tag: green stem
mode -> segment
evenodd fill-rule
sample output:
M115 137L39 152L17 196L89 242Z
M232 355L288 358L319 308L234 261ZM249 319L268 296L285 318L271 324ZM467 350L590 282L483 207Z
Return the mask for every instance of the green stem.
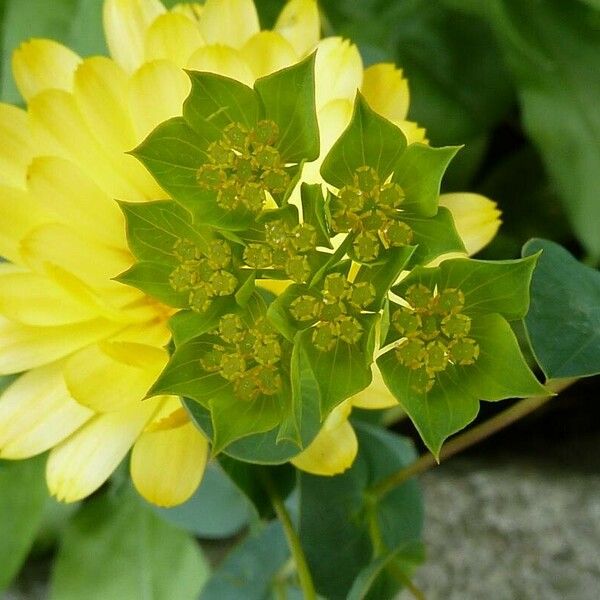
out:
M294 560L299 581L303 594L304 600L316 600L317 597L312 579L303 549L288 512L268 473L264 471L263 481L275 512L283 527L288 546Z
M546 386L552 393L546 396L526 398L517 402L497 415L457 436L445 444L440 454L440 461L448 458L470 447L532 412L550 400L558 393L573 384L578 379L565 379L552 381ZM391 474L377 483L370 489L370 493L379 498L383 497L392 490L413 477L422 473L435 466L437 462L433 455L428 453L421 456L410 465Z

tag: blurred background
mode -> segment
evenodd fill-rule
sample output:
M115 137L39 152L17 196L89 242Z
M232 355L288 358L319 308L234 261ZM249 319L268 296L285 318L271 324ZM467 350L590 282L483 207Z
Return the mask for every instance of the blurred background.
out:
M518 258L523 243L533 236L558 241L586 265L598 267L600 256L600 0L320 0L325 35L340 35L356 41L366 64L383 61L396 63L409 79L411 95L410 119L425 127L432 145L465 144L444 179L444 191L476 191L496 200L503 213L503 225L497 238L480 254L480 258ZM600 595L600 397L597 377L581 381L533 416L423 476L426 507L425 539L428 547L428 561L415 580L428 599L559 599L596 600ZM32 37L53 37L85 56L106 53L101 26L101 0L0 0L0 95L3 102L21 103L10 73L10 53L22 40ZM52 553L52 542L40 540L16 586L6 594L7 599L42 598ZM276 0L256 0L264 28L273 23L284 2ZM397 430L418 440L409 423L399 423ZM483 404L480 420L492 415L498 407ZM69 516L61 512L53 527Z

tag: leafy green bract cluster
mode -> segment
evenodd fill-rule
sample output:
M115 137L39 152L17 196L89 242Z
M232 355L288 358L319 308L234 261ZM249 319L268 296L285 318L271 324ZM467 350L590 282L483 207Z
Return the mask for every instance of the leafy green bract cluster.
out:
M177 310L171 319L174 347L170 362L150 392L181 395L197 425L211 438L213 449L250 462L279 463L287 461L311 442L333 408L369 386L375 359L389 388L411 417L429 448L437 454L444 439L474 419L481 399L493 400L543 391L525 363L508 321L524 317L528 304L528 287L536 257L496 263L460 259L446 260L433 269L426 265L443 254L466 252L448 210L438 206L440 181L457 148L433 148L424 144L408 144L400 128L376 114L358 93L351 122L322 162L321 173L326 185L299 183L304 162L318 159L320 151L314 87L314 56L255 82L253 89L231 79L208 73L190 72L192 88L181 115L159 125L134 153L172 199L140 204L124 204L130 247L139 262L119 278Z

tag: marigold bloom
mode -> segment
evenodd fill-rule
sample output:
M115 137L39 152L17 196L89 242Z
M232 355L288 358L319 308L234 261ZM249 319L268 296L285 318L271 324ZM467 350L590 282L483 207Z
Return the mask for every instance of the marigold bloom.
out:
M208 453L206 438L191 423L176 397L143 398L167 361L169 310L140 292L113 280L134 263L125 236L124 218L115 200L138 202L163 199L166 195L137 161L127 154L159 123L179 113L191 86L183 68L219 73L251 85L255 79L297 62L316 48L316 97L323 158L350 119L355 92L359 88L373 108L401 127L410 142L424 140L424 131L406 119L409 105L408 86L400 71L388 63L364 68L356 46L338 37L320 40L319 16L315 0L291 0L284 8L273 31L261 31L252 0L207 0L205 5L181 5L168 12L158 0L107 0L104 9L105 30L111 56L82 59L69 49L51 40L31 40L14 52L13 72L27 110L0 104L0 134L4 141L0 154L0 254L10 262L0 265L0 374L26 373L13 382L0 400L0 458L23 459L50 450L46 474L51 493L62 501L76 501L95 491L106 480L132 447L131 476L139 492L150 501L167 507L187 500L201 480ZM332 474L347 468L356 454L356 440L347 419L349 405L332 413L314 444L297 459L297 466L317 473ZM475 196L446 195L441 202L457 215L457 226L471 252L491 240L499 221L492 202ZM387 406L374 388L361 395L360 406ZM320 182L319 160L305 167L303 181Z

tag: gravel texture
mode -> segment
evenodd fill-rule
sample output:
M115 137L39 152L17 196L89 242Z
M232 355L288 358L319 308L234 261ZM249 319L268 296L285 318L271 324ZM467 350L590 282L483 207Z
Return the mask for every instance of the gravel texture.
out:
M429 600L598 600L600 596L600 470L588 463L581 473L545 462L516 460L514 456L506 455L490 459L456 458L428 473L422 479L426 504L425 538L429 560L415 577L415 582ZM600 438L589 449L594 449L597 461Z

